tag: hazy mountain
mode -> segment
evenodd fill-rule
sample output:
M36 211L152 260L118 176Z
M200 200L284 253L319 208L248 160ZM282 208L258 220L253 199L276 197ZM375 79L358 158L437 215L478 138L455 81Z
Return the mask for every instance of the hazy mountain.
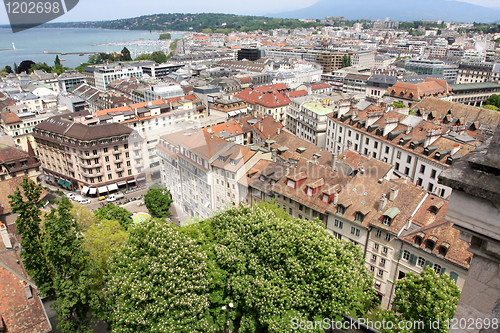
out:
M321 0L316 3L303 9L285 12L277 14L268 15L283 18L312 19L323 19L327 16L345 16L347 20L362 19L383 19L389 16L391 20L408 21L413 21L425 19L429 19L442 20L450 22L477 22L488 23L500 20L500 10L493 9L471 4L466 2L438 0L365 0Z

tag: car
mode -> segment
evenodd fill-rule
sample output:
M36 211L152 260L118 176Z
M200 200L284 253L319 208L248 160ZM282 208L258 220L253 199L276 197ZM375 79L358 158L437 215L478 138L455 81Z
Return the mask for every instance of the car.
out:
M75 194L71 192L70 192L66 194L66 197L71 200L74 200L75 196Z
M71 200L78 202L79 202L84 198L80 195L75 195L77 196L74 196Z
M88 204L92 202L88 199L84 198L80 200L79 203L82 204Z
M106 198L107 203L108 202L113 202L117 200L117 199L114 194L112 194L110 195Z

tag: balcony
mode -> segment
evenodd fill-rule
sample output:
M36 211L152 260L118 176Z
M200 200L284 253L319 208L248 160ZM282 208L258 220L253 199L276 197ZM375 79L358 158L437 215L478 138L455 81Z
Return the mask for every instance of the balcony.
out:
M85 156L87 155L80 155L80 158L88 160L89 159L93 159L97 157L98 156L91 155Z
M122 163L123 161L124 160L120 157L119 159L115 159L114 161L115 165L117 163Z
M117 167L115 171L118 172L123 172L124 170L124 168L122 167L118 168Z

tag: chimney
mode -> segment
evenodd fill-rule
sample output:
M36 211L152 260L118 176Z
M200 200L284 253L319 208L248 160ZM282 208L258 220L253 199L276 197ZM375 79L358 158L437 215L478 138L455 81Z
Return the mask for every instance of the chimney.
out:
M453 155L457 153L460 148L460 145L458 144L454 144L450 155Z
M0 223L0 235L4 244L6 249L11 249L12 247L12 245L9 237L8 232L5 225L1 222ZM3 205L2 206L3 208Z
M394 202L398 195L399 188L398 187L395 187L391 188L391 191L389 195L389 200L392 202Z
M317 155L313 155L313 163L314 165L318 165L319 163Z
M281 129L280 128L277 128L277 133L279 136Z
M441 133L441 129L437 128L435 129L431 129L427 131L426 136L424 140L424 148L428 147L429 146L433 143L440 137Z
M378 212L379 210L379 212L385 209L387 202L386 194L384 193L383 193L381 198L379 202Z
M396 117L392 117L394 118L389 118L385 119L385 122L383 132L383 136L385 136L392 131L398 126L399 119Z
M406 136L407 135L410 134L411 130L412 132L413 127L410 125L408 125L405 131Z
M262 133L263 129L263 125L262 122L259 122L259 129Z
M27 284L27 282L26 281L22 281L24 289L25 289L25 295L27 298L29 300L33 298L33 294L31 288L31 286Z
M287 167L286 169L286 173L285 176L288 176L289 174L289 169L291 168Z
M332 170L334 170L335 172L336 166L336 154L335 151L332 155L332 159L331 164Z
M338 195L340 194L336 193L335 194L333 200L333 204L335 204L335 206L338 202Z

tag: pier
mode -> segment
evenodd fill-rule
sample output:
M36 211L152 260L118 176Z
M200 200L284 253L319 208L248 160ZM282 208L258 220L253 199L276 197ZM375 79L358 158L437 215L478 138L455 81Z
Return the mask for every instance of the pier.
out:
M94 55L100 53L98 52L53 52L45 51L42 53L47 54L64 55L81 55L79 56L88 55Z

